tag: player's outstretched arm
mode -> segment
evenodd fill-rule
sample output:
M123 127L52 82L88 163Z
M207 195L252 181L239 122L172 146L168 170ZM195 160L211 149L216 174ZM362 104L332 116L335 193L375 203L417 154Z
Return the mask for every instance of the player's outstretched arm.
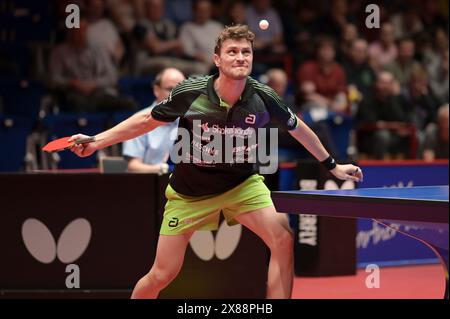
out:
M95 138L95 142L87 144L81 144L74 146L71 150L79 156L81 157L85 157L90 155L96 151L107 147L136 137L146 133L158 127L167 123L155 120L151 117L151 113L143 113L139 112L110 129L96 135ZM86 136L87 135L77 134L71 137L71 140L75 140Z
M363 174L360 168L352 164L348 164L342 165L335 163L334 159L330 156L317 136L304 122L297 118L298 122L297 128L291 131L290 134L308 150L313 156L327 167L333 175L342 180L351 180L358 182L363 180Z

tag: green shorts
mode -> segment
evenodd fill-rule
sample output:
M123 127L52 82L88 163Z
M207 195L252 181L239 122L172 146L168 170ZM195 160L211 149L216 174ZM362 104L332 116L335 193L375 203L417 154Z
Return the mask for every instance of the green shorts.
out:
M254 174L235 187L224 193L196 197L183 195L178 193L168 184L165 194L168 201L165 206L164 218L161 227L160 234L165 235L177 235L192 231L201 230L217 230L219 225L220 213L222 211L229 226L237 224L235 217L241 214L273 205L269 190L263 182L264 178L258 174Z

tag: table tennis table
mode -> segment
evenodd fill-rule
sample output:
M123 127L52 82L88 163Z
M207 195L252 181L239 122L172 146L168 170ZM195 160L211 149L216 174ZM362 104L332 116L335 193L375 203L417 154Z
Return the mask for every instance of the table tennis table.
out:
M449 186L426 186L422 187L386 188L367 188L347 190L277 191L272 193L272 198L278 213L307 214L347 218L367 218L372 219L383 225L422 242L436 254L445 270L446 280L445 298L448 298L448 271L449 241L449 209L448 204Z

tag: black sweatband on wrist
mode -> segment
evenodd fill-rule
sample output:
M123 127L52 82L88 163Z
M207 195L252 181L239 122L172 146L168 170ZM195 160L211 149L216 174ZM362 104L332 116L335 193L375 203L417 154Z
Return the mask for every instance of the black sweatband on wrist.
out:
M327 157L329 158L324 159L326 160L319 162L322 164L329 170L333 170L336 166L337 165L336 162L332 156Z

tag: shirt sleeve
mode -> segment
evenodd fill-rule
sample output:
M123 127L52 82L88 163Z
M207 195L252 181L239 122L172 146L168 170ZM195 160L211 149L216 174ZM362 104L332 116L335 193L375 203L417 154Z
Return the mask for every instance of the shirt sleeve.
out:
M166 122L172 122L181 117L183 117L188 110L193 101L198 97L201 85L195 83L195 81L189 79L182 82L173 89L168 98L164 100L159 103L152 109L151 114L153 118L159 121Z
M142 160L144 159L146 148L146 136L145 134L138 137L124 142L123 145L123 156L130 158L138 158Z
M282 127L287 130L292 130L298 127L298 118L287 104L287 103L282 100L273 89L265 85L255 81L254 87L259 95L265 103L270 115L272 119Z

